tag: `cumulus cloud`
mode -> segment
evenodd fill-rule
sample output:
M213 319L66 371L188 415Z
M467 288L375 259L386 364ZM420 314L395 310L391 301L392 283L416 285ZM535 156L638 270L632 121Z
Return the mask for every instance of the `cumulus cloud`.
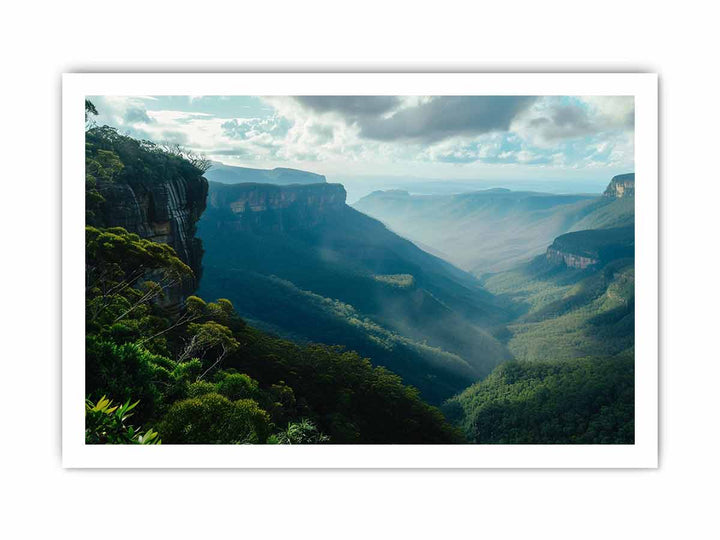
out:
M632 130L634 125L634 98L625 96L602 96L574 98L546 97L539 100L531 107L515 118L510 129L516 132L531 143L541 146L551 146L568 139L599 136L604 133L616 133Z
M404 174L411 170L423 174L472 174L490 170L591 169L611 166L632 171L634 156L634 105L632 97L484 96L274 96L248 99L228 97L224 102L212 98L180 99L173 97L92 97L99 110L98 124L112 124L125 133L159 142L172 141L226 163L264 167L289 166L301 167L304 161L324 173L361 174L365 172Z
M380 141L409 141L421 143L431 143L458 136L470 136L497 131L506 131L517 114L529 106L536 98L527 96L444 96L420 98L402 98L394 96L306 96L294 98L302 105L316 112L339 114L347 123L358 125L360 137Z
M123 116L124 121L129 124L142 123L148 124L153 122L144 107L138 107L132 106L127 108Z
M401 98L397 96L296 96L295 99L304 106L319 113L324 113L333 112L351 118L359 118L369 116L375 116L384 114L398 107L401 102Z
M450 96L435 98L414 107L405 108L386 118L369 118L361 123L361 136L372 139L387 141L398 140L410 140L429 143L461 135L475 135L497 131L506 131L514 117L533 102L536 98L523 96Z
M293 123L285 117L279 116L274 116L269 118L261 118L231 119L221 124L224 134L230 138L235 139L251 139L266 134L276 137L283 137L287 134Z

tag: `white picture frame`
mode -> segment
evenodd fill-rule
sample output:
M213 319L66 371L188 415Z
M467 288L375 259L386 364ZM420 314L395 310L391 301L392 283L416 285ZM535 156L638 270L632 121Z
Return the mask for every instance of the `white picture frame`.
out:
M110 74L94 73L64 74L62 89L62 461L65 468L597 468L656 468L658 464L658 84L656 74L606 74L378 73ZM635 96L636 247L635 402L635 443L631 445L201 445L85 445L84 440L85 373L84 260L84 97L92 95L535 95L614 95Z

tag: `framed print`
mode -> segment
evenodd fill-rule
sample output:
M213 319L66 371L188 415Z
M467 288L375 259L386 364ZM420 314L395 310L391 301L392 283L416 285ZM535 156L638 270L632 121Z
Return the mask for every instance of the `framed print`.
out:
M102 74L66 74L63 79L63 460L65 467L325 467L338 468L657 467L658 260L657 77L652 74L498 74L446 73Z

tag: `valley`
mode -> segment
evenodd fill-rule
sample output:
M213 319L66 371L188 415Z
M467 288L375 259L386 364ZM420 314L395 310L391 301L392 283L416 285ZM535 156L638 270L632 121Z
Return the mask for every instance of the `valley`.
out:
M199 222L199 233L206 250L200 293L210 297L226 294L253 325L299 343L325 342L355 350L397 373L431 403L440 404L490 374L494 368L507 360L552 363L632 353L634 340L634 249L632 176L624 176L619 192L614 179L602 196L562 195L494 190L451 196L413 196L395 191L372 194L351 207L345 204L344 188L338 184L280 186L210 183L208 209ZM475 268L509 268L476 276L442 260L463 253ZM369 208L392 217L389 227L358 211ZM414 243L395 233L405 229Z
M255 184L224 185L210 182L209 205L197 228L206 252L200 294L211 297L222 294L231 299L245 318L264 328L301 342L320 342L346 346L397 372L432 402L438 403L489 372L499 363L511 357L505 348L490 332L511 316L481 285L478 279L427 253L387 229L384 225L346 205L344 190L338 183L280 187Z

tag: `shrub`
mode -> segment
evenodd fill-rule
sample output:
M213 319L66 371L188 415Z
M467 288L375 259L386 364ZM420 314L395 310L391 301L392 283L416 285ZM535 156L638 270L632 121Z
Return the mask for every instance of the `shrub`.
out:
M290 423L286 429L274 436L276 442L280 444L321 444L329 441L330 437L320 432L313 422L307 419L300 420L302 421Z
M151 429L144 433L139 429L126 424L126 420L132 415L131 411L138 405L137 401L131 404L129 400L122 405L113 405L112 401L104 396L94 403L90 400L86 400L86 444L158 444L162 443L157 433Z
M215 384L204 381L200 381L191 384L188 386L187 397L192 398L198 397L203 395L218 392Z
M259 387L258 382L254 380L245 374L233 373L227 375L218 382L217 387L217 392L222 395L233 401L241 399L256 399L259 394Z
M211 393L178 402L172 406L161 424L159 429L166 443L183 444L227 444L264 443L268 437L270 417L254 400L239 400L234 402L216 393Z
M159 358L136 344L117 345L93 336L88 336L86 343L86 394L92 399L98 399L105 394L125 402L133 397L141 402L135 413L141 423L150 418L158 405L160 398L160 393L153 382L155 369L154 362Z

